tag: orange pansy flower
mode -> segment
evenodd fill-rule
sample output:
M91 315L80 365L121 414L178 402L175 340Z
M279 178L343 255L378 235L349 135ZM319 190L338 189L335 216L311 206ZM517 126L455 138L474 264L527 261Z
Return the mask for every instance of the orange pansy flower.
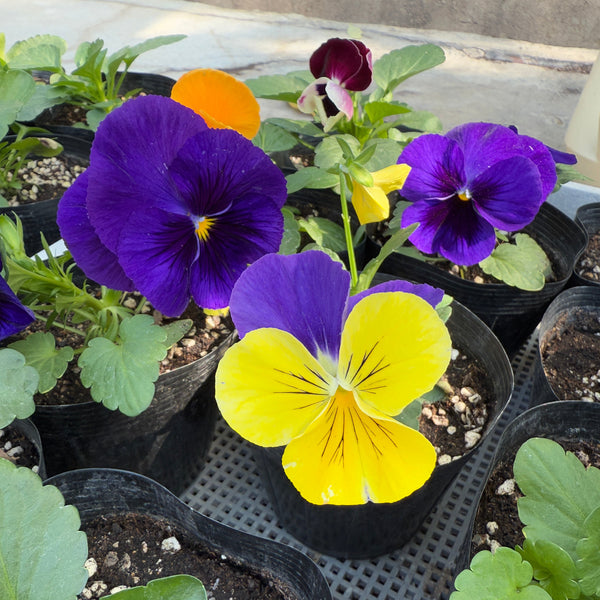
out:
M230 128L237 131L248 139L252 139L258 131L260 124L259 104L250 90L245 84L234 77L222 71L213 69L195 69L184 74L174 85L171 92L171 98L181 104L190 108L203 117L207 125L212 128Z

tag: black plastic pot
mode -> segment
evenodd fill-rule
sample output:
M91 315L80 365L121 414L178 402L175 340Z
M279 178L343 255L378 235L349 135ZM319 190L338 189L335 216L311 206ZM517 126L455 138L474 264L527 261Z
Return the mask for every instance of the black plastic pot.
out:
M16 431L32 443L36 450L38 455L37 473L43 480L46 476L46 470L43 449L40 434L36 427L30 419L16 419L9 425L5 429Z
M158 74L134 72L127 72L119 92L123 94L140 88L144 93L165 96L170 96L171 90L176 81L172 78ZM56 133L70 133L72 126L57 124L55 121L59 104L46 110L37 117L31 124L39 126ZM84 128L77 127L75 130L75 136L91 142L95 135L94 131ZM52 73L36 71L35 75L42 80L48 81Z
M340 558L369 558L390 552L406 543L419 528L445 489L480 445L485 441L510 399L513 388L513 375L507 355L498 340L484 323L465 307L455 301L448 325L454 345L476 359L490 376L496 401L488 407L489 417L478 445L466 452L462 457L447 464L436 466L431 477L424 486L405 499L394 503L368 503L360 505L314 505L303 499L286 476L281 461L284 448L269 448L253 447L253 454L263 483L280 524L296 538L317 551Z
M59 194L55 198L14 207L0 207L0 214L7 214L12 217L13 213L17 215L23 224L23 232L26 252L31 256L43 249L39 233L43 233L48 243L51 244L59 240L61 236L56 221L58 203L63 194ZM51 137L63 145L64 149L64 156L72 158L87 164L89 160L91 145L91 141L77 136L77 131L72 128L63 128L71 134L64 133L51 135L43 134L35 134L42 137ZM4 140L13 141L16 136L7 136Z
M323 575L315 563L299 551L274 541L239 531L202 515L188 506L162 486L147 478L131 472L108 469L84 469L61 474L44 482L56 486L62 492L66 503L77 506L82 522L82 527L98 516L131 512L166 519L214 552L225 555L274 582L283 592L287 591L294 600L331 600L331 593Z
M600 231L600 203L591 203L579 207L576 212L575 217L575 222L586 232L588 239L586 247L590 237ZM573 286L581 286L586 285L591 286L600 287L600 279L597 281L581 276L577 271L577 263L569 284ZM581 258L581 252L579 258ZM582 253L586 250L584 249Z
M573 316L578 309L593 311L600 316L600 287L592 286L579 286L564 290L554 299L545 312L539 326L537 347L533 370L533 382L530 406L562 400L553 390L545 374L542 358L544 346L552 329L560 318L570 312ZM567 400L579 400L576 398L570 398Z
M237 336L233 332L220 346L199 360L161 375L155 385L155 395L149 407L137 417L128 417L118 411L111 411L92 400L84 403L50 406L38 405L32 419L40 431L45 452L47 471L50 476L69 470L90 467L105 467L126 469L152 477L178 495L192 483L203 466L212 440L218 411L214 397L214 372L221 357Z
M457 559L455 574L468 567L472 558L471 542L478 509L488 481L499 464L504 463L512 464L518 448L530 438L539 437L555 440L590 441L596 446L600 437L600 405L575 401L566 401L541 404L531 408L517 416L506 428L501 436L485 476L477 498L466 531L462 547ZM493 516L489 515L486 521L494 521Z
M587 237L583 229L558 209L545 202L534 221L523 230L536 239L544 249L554 265L556 280L548 283L538 292L525 291L503 284L479 284L462 279L423 261L395 253L384 261L380 271L419 283L427 283L440 288L473 311L492 329L510 356L514 355L536 326L549 303L566 285L571 276L576 259L587 243ZM378 247L370 235L367 244L367 258L378 252Z

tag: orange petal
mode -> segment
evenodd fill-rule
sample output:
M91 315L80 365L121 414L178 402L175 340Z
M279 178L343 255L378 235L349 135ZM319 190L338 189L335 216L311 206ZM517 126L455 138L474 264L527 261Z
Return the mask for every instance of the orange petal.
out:
M190 108L202 116L209 127L214 128L232 128L250 140L255 136L260 126L259 104L250 90L246 85L230 75L222 71L211 69L197 69L185 73L174 85L171 92L171 98L181 104Z

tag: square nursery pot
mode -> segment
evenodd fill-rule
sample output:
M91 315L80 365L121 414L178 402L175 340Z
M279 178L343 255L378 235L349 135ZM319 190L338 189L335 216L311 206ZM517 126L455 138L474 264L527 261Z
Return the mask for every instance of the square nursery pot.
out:
M58 204L65 190L56 193L54 197L44 200L23 204L16 206L0 207L0 214L6 214L12 218L14 213L22 221L25 249L28 255L32 255L42 250L42 246L40 234L43 234L49 245L61 239L60 232L56 221ZM59 156L64 156L65 160L88 167L91 147L91 141L80 137L75 128L64 128L64 132L59 134L34 134L38 137L50 137L63 145L64 151ZM5 136L4 141L14 141L15 135Z
M192 483L204 465L213 436L218 411L214 397L214 372L221 357L238 335L233 332L205 356L193 362L160 375L155 385L155 395L149 407L138 416L129 417L118 411L112 411L92 400L86 402L63 405L38 405L32 417L41 434L45 455L47 471L50 476L69 470L90 467L104 467L126 469L152 477L178 495Z
M539 322L544 310L555 296L564 288L571 277L576 259L587 243L587 238L583 229L558 209L546 202L542 206L533 222L523 229L543 247L553 264L556 279L546 284L542 290L534 292L521 290L502 283L479 284L459 277L418 259L394 253L383 262L380 271L419 283L427 283L440 288L474 312L492 329L510 356L515 354ZM367 244L367 258L378 253L378 244L370 234Z
M573 274L569 283L572 286L580 286L587 285L600 287L600 261L596 256L600 251L600 203L591 203L579 207L576 212L575 217L575 221L586 233L588 239L585 247L579 256L575 265Z
M493 390L492 400L488 405L488 419L481 433L481 440L457 459L436 466L430 479L418 490L406 498L394 503L367 503L360 505L315 505L303 499L285 474L282 464L283 448L265 448L253 446L252 451L263 485L280 524L291 534L310 548L341 559L372 558L395 550L410 540L432 509L446 488L477 449L486 440L510 399L513 389L513 374L505 350L491 331L479 318L458 302L454 302L451 316L447 323L454 347L458 347L466 354L475 358L490 378Z
M583 402L600 402L600 286L577 286L563 291L554 299L545 312L539 326L537 346L534 362L532 393L529 406L561 400L579 400Z
M124 94L133 90L140 89L142 93L164 96L170 96L171 90L176 81L172 78L158 74L135 72L127 72L119 90ZM57 133L66 133L73 135L71 131L76 122L63 114L65 105L61 104L46 109L31 122L32 125L42 127L49 131ZM75 127L75 135L80 138L92 142L95 132L89 129L81 127ZM45 71L35 71L33 75L40 80L48 82L52 73Z
M41 439L39 432L36 427L30 419L17 419L0 431L0 450L3 450L10 456L16 457L14 461L17 466L26 466L36 472L43 480L46 476L46 471L43 451Z
M325 578L315 563L304 554L290 547L274 541L237 530L200 514L153 480L131 472L109 469L82 469L60 474L43 482L56 486L64 496L65 503L75 505L80 513L83 531L89 523L97 517L132 513L165 519L185 535L223 559L259 575L274 585L286 600L331 600L332 596ZM240 597L259 600L258 596L244 590Z
M455 574L468 567L476 551L472 542L474 535L481 534L478 524L494 521L496 516L486 501L490 494L494 494L497 481L492 481L493 475L504 465L509 465L511 474L515 455L522 444L534 437L546 438L559 442L587 442L597 448L600 437L600 405L575 401L566 401L541 404L526 410L509 423L501 436L485 475L468 522L464 539L457 560ZM521 530L521 523L515 515L514 527ZM504 506L501 511L505 513L509 510Z

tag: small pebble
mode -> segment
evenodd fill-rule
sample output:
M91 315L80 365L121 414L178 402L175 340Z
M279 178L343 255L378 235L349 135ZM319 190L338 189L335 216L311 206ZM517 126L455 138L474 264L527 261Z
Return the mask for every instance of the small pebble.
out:
M499 528L499 527L496 521L491 521L486 524L486 528L487 532L491 535L493 535L497 532Z
M500 546L501 548L501 544L496 540L492 539L489 544L490 546L490 550L493 554Z
M172 536L171 537L164 539L161 544L161 550L164 552L175 553L181 550L181 546L179 542L176 537Z
M438 457L438 464L442 465L447 464L449 464L452 460L451 456L447 454L444 454Z
M507 479L497 488L496 493L498 495L510 495L514 493L515 489L515 479Z
M455 434L457 430L455 426L450 426L447 428L447 432L450 436L451 435Z
M128 586L124 585L118 585L111 589L110 592L111 595L123 590L128 589L129 589Z
M117 553L113 551L109 551L106 555L104 562L104 566L107 567L111 567L117 564L118 562L118 557Z
M97 571L97 564L96 560L92 557L89 557L84 564L84 566L88 572L88 577L93 577Z
M468 431L464 433L465 447L470 448L474 447L481 438L481 434L474 431Z

